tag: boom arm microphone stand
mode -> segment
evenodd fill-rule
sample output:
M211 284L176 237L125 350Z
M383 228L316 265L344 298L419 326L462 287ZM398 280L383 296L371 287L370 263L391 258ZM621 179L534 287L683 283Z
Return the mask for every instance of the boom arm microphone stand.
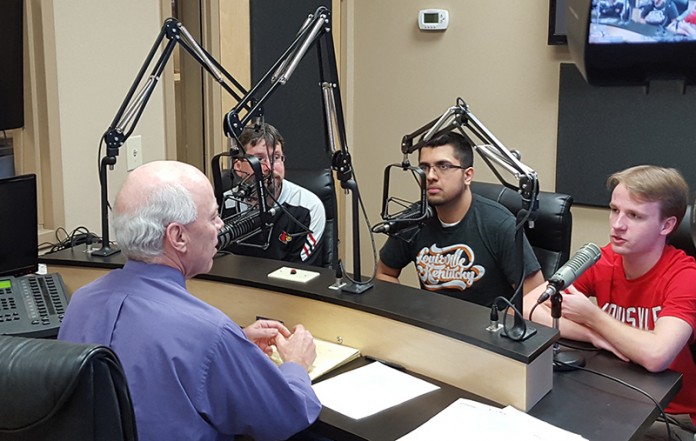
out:
M332 267L337 271L337 282L331 287L352 293L359 294L371 288L371 283L361 281L359 233L359 191L354 176L351 158L347 145L333 41L331 37L331 12L321 5L314 14L310 14L299 30L296 38L258 83L241 99L239 103L225 115L223 126L232 151L240 149L239 136L243 129L251 120L263 117L263 104L281 85L285 85L309 49L316 43L321 80L319 85L322 89L322 103L324 108L326 137L332 153L332 168L343 189L352 194L353 258L354 276L349 283L342 283L341 264L338 257L338 244L334 243ZM247 113L242 112L243 107ZM259 99L254 97L261 95Z
M207 72L211 74L220 85L237 100L241 100L240 96L246 93L244 87L237 81L204 49L198 44L180 22L173 18L168 18L164 24L124 100L109 127L102 137L101 142L106 144L106 153L100 163L102 245L100 249L93 251L92 255L106 257L119 252L118 248L111 246L109 238L108 211L109 207L108 198L107 169L112 170L117 161L120 148L130 136L135 128L153 92L157 85L166 65L172 54L176 44L180 44ZM153 61L161 43L165 38L169 40L153 67L148 78L136 95L136 91L143 80L146 71ZM232 83L231 87L226 81Z

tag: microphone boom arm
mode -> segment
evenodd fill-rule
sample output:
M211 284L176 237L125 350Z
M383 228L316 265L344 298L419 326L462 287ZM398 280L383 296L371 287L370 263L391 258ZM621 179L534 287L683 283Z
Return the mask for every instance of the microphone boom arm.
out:
M538 203L537 199L539 190L537 173L532 169L524 164L509 150L475 117L466 104L461 98L457 98L456 105L449 108L439 117L412 133L405 135L402 140L401 149L404 156L404 164L408 165L407 155L419 150L433 138L456 129L472 143L476 151L503 185L520 193L526 209L533 210L537 208ZM504 179L499 172L498 167L503 169L517 180L517 185L511 184ZM481 143L474 142L469 133L473 134Z
M102 245L100 249L93 251L91 255L107 257L120 251L111 247L109 238L107 169L112 170L117 161L119 150L133 132L150 98L160 79L166 65L173 53L176 44L180 44L225 90L238 100L247 93L246 89L211 55L195 41L186 28L175 18L167 18L164 23L144 62L111 123L101 138L106 146L105 156L100 160L99 177L101 192ZM152 65L158 49L166 37L168 42L154 64L147 79L138 91L148 68Z
M223 130L229 140L230 150L239 150L239 137L244 127L249 123L252 118L263 118L263 105L280 85L285 85L302 59L313 44L331 35L330 18L330 12L326 7L320 6L314 14L310 14L301 27L292 43L257 83L238 100L238 104L225 115L223 122ZM262 95L260 99L256 97Z
M243 95L247 93L246 89L227 71L220 64L217 60L195 41L186 28L177 20L173 18L167 18L164 23L162 28L124 100L104 136L107 147L107 156L113 157L118 155L118 150L125 142L132 133L161 77L165 67L172 55L176 44L180 45L231 95L237 100L241 100ZM146 81L136 95L136 91L142 82L148 67L152 64L158 49L165 38L169 40L154 65Z

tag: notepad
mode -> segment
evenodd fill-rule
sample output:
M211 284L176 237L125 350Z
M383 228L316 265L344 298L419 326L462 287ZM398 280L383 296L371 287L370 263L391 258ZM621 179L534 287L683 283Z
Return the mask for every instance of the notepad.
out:
M360 357L360 352L358 349L336 343L316 338L314 338L317 356L312 366L308 372L311 380L315 380L321 376L347 363ZM279 365L283 362L275 346L271 357L275 363Z

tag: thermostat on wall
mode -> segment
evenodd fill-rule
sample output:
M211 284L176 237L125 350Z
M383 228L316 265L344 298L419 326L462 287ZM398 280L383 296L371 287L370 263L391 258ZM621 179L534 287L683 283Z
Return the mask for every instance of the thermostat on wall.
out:
M448 28L449 16L448 11L443 9L425 9L419 11L418 22L419 28L426 31L435 30L444 30Z

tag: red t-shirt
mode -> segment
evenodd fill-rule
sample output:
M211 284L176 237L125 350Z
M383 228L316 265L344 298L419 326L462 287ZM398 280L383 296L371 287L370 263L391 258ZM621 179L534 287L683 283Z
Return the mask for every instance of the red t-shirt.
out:
M624 273L621 255L615 254L610 244L603 248L600 260L573 283L578 290L590 296L596 296L598 306L621 322L641 329L652 330L658 318L667 316L680 318L692 327L692 335L688 345L683 348L668 368L683 374L682 387L673 401L667 407L666 411L675 414L690 414L696 423L696 364L692 355L690 345L695 342L696 330L696 261L682 251L670 246L666 247L660 259L652 269L637 279L627 280Z
M691 13L684 18L684 21L696 25L696 9L694 9Z

